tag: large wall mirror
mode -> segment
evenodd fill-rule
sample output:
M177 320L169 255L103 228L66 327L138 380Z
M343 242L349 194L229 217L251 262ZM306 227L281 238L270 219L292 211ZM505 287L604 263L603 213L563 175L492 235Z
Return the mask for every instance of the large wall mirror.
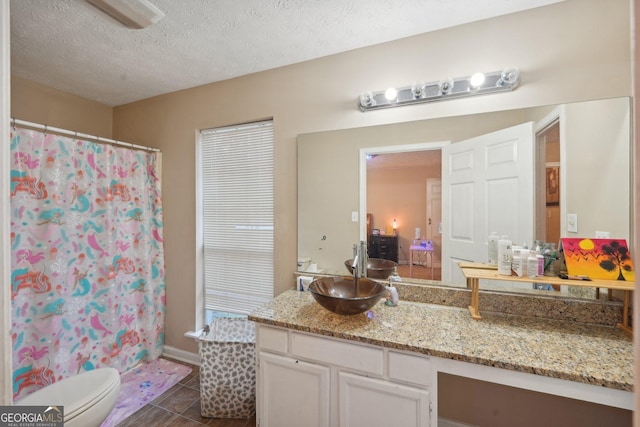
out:
M498 208L484 207L472 220L477 251L459 258L486 263L486 240L491 231L509 235L515 243L533 245L535 240L556 244L560 237L596 237L596 233L631 240L631 178L630 101L627 97L574 103L305 134L298 135L298 265L330 274L348 274L343 262L352 257L352 244L378 233L394 245L401 275L405 282L424 283L432 280L446 286L466 286L455 265L455 235L451 231L452 212L448 211L451 188L446 174L451 165L451 152L460 152L465 145L483 151L486 135L491 135L503 149L497 151L496 161L518 159L520 189L517 197L504 198ZM526 285L520 290L508 282L491 285L505 291L538 292ZM527 142L510 145L514 129L529 136ZM586 292L576 295L570 289L547 290L556 294L588 297L596 293ZM411 246L426 244L434 248L432 253L411 252ZM568 213L576 216L577 222L567 222Z

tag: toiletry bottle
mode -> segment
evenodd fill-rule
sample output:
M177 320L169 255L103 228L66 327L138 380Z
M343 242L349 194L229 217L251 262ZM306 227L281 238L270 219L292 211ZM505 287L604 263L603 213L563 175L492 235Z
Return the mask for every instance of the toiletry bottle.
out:
M558 271L556 259L557 259L557 253L554 243L546 243L543 253L544 259L544 275L547 276L554 277L558 275Z
M512 276L511 263L512 257L511 248L512 242L507 238L509 237L504 234L498 242L498 274L503 275Z
M514 246L512 249L513 253L512 262L512 271L519 277L523 277L526 273L526 266L525 268L526 261L526 257L523 261L522 252L522 248L518 246L518 247Z
M401 279L397 272L397 267L394 267L392 275L389 278L389 284L387 288L386 296L386 300L385 304L388 306L398 306L399 298L397 290L393 285L393 284L401 281Z
M544 257L540 252L536 253L536 256L538 264L538 272L537 276L542 277L540 276L544 276Z
M538 261L536 256L535 251L531 250L527 259L527 275L530 277L537 277L538 269Z
M488 265L498 265L498 243L499 237L496 232L491 232L488 238Z

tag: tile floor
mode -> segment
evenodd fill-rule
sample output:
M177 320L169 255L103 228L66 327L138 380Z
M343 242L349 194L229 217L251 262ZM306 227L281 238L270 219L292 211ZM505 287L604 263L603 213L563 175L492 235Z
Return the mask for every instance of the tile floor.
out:
M120 423L118 427L140 426L151 427L196 427L201 426L224 427L247 427L256 425L255 416L248 419L226 419L206 418L200 417L200 386L199 367L175 360L167 359L192 367L192 372L186 377L173 387Z

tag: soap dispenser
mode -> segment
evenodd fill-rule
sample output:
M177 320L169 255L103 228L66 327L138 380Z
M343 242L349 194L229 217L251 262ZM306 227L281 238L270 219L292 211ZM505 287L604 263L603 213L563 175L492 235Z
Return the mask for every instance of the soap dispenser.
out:
M398 293L396 288L393 284L401 281L401 279L397 272L397 268L398 267L394 266L392 274L389 278L389 283L387 289L386 302L384 303L388 306L397 306L399 301Z

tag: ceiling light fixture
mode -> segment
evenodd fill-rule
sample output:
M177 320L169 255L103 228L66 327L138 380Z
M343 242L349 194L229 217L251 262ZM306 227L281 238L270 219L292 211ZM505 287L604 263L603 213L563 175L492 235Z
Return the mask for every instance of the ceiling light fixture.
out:
M396 89L392 97L386 97L389 90L376 92L365 92L360 96L358 105L360 110L364 112L372 110L429 102L441 101L449 99L466 97L514 90L520 83L520 71L516 68L505 68L504 70L485 73L477 73L472 76L468 76L456 78L447 78L436 82L426 83L418 81L407 87Z
M127 27L133 29L143 29L161 20L165 15L161 10L147 0L85 0L89 3L120 22Z

